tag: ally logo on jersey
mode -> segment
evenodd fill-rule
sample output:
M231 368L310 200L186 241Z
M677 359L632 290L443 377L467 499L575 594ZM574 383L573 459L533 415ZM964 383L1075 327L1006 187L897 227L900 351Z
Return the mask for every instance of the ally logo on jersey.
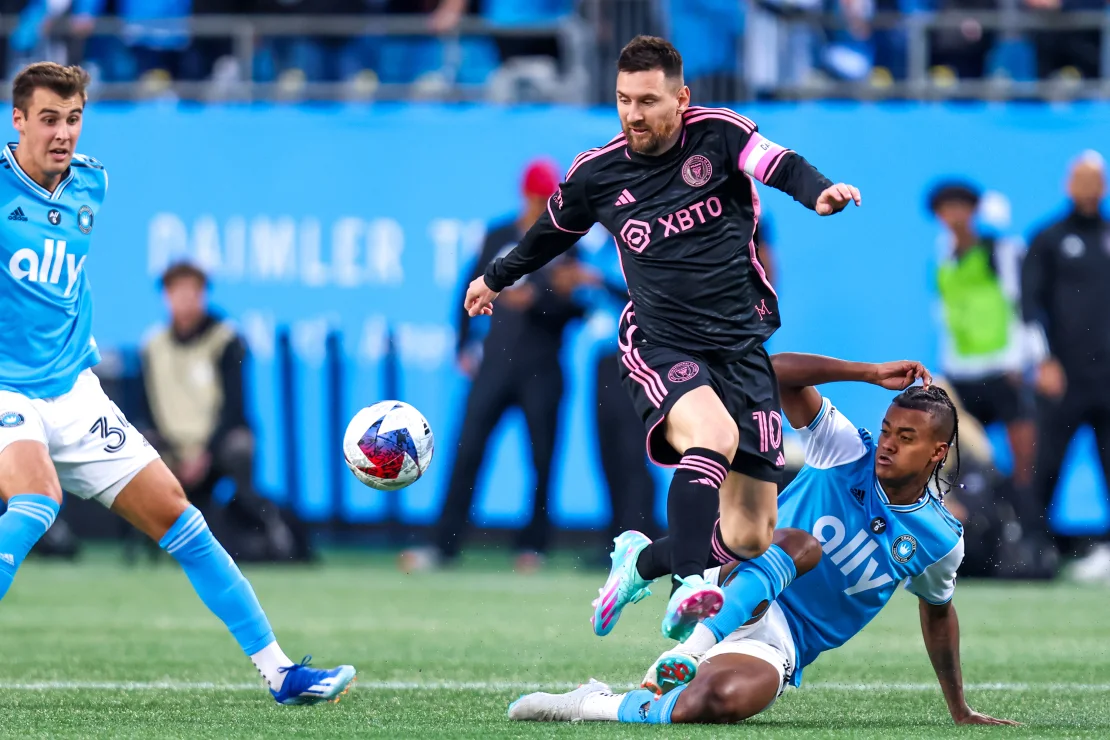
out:
M11 274L15 279L64 286L63 297L69 297L83 267L87 255L77 256L67 252L67 242L63 240L45 239L40 250L25 247L15 251L10 258L8 267Z

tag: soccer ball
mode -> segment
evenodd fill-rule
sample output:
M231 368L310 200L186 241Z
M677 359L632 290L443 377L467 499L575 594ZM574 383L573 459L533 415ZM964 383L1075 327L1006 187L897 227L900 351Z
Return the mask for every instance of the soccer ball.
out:
M350 422L344 435L343 447L345 462L354 475L365 485L382 490L399 490L416 481L427 469L433 457L434 440L432 432L425 417L411 405L398 401L382 401L359 411Z

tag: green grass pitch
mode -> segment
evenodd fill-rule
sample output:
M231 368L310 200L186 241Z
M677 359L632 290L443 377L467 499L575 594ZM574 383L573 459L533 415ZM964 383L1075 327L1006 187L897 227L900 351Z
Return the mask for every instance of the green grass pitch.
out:
M949 720L922 647L914 599L902 593L862 635L808 669L804 689L787 693L772 710L742 727L517 724L506 720L506 705L526 689L572 686L592 676L624 687L636 681L665 643L657 634L663 601L658 595L628 610L612 636L597 640L589 628L590 602L604 574L565 563L529 578L496 571L509 563L495 555L456 572L403 576L381 557L334 556L319 568L247 568L285 650L295 659L310 651L319 665L351 662L360 670L359 684L339 704L305 708L278 707L263 690L260 679L221 625L205 610L174 563L124 568L113 554L99 553L76 565L28 562L0 610L0 738L426 738L671 737L888 738L969 736L1110 738L1110 590L1061 584L1052 586L962 583L956 596L963 630L963 659L970 703L981 711L1023 721L1023 728L956 728Z

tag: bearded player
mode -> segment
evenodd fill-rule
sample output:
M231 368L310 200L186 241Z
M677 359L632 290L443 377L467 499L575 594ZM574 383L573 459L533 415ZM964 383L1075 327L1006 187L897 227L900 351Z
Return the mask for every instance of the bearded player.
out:
M778 304L751 239L761 211L755 181L783 191L820 216L833 215L861 197L855 187L830 182L801 156L765 138L751 120L728 109L691 107L678 50L661 38L639 36L621 50L615 93L623 132L603 146L578 155L542 216L510 254L495 261L470 286L464 303L471 316L490 312L498 293L568 249L598 221L615 235L631 299L620 320L621 378L648 430L647 452L656 464L676 468L669 490L668 515L672 546L665 556L641 537L618 538L613 555L613 570L594 607L595 634L608 635L632 594L613 590L617 572L640 559L655 569L661 561L675 580L661 630L666 638L685 639L696 622L717 612L723 600L721 589L701 576L711 550L729 561L760 557L770 545L776 524L776 494L783 467L781 413L775 376L763 343L779 326Z

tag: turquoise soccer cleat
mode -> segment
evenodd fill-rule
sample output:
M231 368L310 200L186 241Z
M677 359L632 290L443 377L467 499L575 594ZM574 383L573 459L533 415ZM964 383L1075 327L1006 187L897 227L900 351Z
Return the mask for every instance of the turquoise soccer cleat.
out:
M599 591L599 597L593 601L594 611L591 621L596 636L604 636L610 633L618 620L625 605L638 602L650 595L650 581L641 578L636 568L636 562L641 551L652 542L648 537L637 531L626 531L614 539L614 549L611 555L612 563L610 573L604 585Z
M671 596L662 624L662 633L665 638L684 641L689 637L698 622L715 616L723 606L724 596L722 589L716 585L708 582L700 575L695 574L684 578L675 577L680 586Z
M348 665L344 665L331 669L319 669L309 666L311 656L307 656L299 663L279 670L286 675L280 691L271 690L271 694L278 703L284 705L310 705L325 701L338 701L339 697L347 693L356 675L355 667Z
M698 667L698 656L681 651L681 645L679 649L667 651L661 655L649 669L641 683L641 687L653 691L658 697L692 681L696 675Z

